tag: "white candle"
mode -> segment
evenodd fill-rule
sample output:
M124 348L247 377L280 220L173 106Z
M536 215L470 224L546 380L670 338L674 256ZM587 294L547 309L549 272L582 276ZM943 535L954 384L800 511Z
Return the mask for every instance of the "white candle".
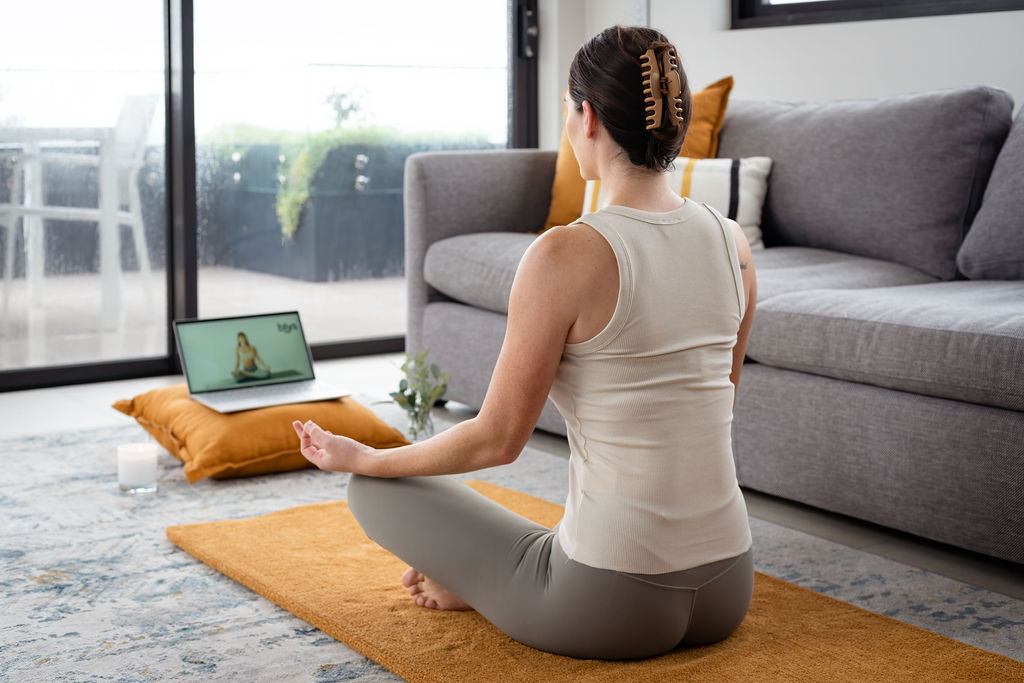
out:
M149 493L157 490L157 445L152 443L130 443L117 446L118 464L118 480L121 491L131 493Z

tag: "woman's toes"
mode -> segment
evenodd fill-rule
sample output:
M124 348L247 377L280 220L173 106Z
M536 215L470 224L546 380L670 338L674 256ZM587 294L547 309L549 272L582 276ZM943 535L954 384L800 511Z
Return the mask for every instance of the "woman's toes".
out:
M424 575L411 566L404 573L401 579L402 585L408 588L419 585L425 579Z
M414 568L410 567L404 573L401 578L402 585L406 588L416 605L430 609L453 610L467 610L472 609L469 605L440 585L431 580Z

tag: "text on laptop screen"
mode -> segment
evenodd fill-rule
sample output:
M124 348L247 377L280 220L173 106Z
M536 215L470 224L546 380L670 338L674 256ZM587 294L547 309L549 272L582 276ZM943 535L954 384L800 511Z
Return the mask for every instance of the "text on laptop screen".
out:
M303 380L310 380L314 378L307 345L296 312L262 316L181 322L177 326L178 342L186 372L190 391L195 393Z

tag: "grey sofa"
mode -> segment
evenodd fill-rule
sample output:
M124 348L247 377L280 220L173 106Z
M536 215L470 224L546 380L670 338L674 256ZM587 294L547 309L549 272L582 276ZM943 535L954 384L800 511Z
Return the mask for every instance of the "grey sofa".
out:
M719 141L721 157L770 156L774 162L761 222L768 248L754 253L759 283L758 309L738 393L733 432L738 478L746 487L1019 563L1024 561L1024 113L1012 120L1013 100L1000 90L976 87L867 100L820 103L732 102ZM480 407L505 331L508 295L518 260L545 221L556 153L537 149L472 153L429 153L409 157L404 178L409 350L431 349L433 359L452 375L448 399ZM564 424L549 402L537 426L564 435Z

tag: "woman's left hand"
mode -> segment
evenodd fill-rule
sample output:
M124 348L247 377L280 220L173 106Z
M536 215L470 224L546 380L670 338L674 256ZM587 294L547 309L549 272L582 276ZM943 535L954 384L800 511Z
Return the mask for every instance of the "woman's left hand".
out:
M360 460L370 454L374 449L356 441L343 436L339 436L323 429L311 421L304 423L295 420L292 425L301 441L300 451L305 458L322 470L342 472L357 472Z

